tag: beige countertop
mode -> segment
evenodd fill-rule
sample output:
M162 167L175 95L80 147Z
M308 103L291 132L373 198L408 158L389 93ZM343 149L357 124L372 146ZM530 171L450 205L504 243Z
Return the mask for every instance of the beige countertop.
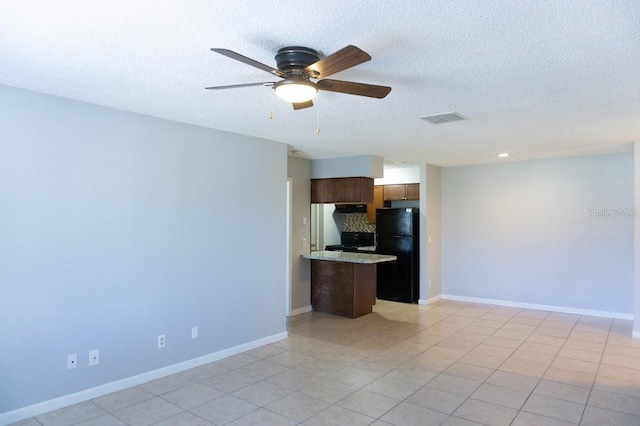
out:
M302 255L303 258L313 260L333 261L337 262L356 263L361 263L368 264L394 261L398 258L393 255L386 255L363 253L342 252L336 251L314 251L309 254Z

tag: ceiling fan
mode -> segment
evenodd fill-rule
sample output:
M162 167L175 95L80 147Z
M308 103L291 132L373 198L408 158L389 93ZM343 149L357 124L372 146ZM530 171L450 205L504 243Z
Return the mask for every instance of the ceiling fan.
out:
M273 87L277 95L284 100L292 103L295 110L306 108L313 106L312 100L319 90L335 92L382 99L391 91L391 87L329 79L326 77L370 60L371 56L354 45L350 45L320 60L318 51L309 48L296 46L280 48L275 57L277 68L276 69L230 50L218 48L211 48L212 51L260 69L284 80L274 82L264 82L208 87L204 89L213 90L226 89L255 86L262 86ZM317 82L310 81L319 78Z

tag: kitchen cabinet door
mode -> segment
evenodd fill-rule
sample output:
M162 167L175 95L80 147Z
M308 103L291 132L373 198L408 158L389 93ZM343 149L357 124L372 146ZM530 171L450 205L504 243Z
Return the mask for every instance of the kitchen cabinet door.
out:
M413 183L411 184L402 184L384 185L384 201L414 200L419 200L419 183Z
M406 184L406 190L405 192L406 200L418 200L420 199L420 195L419 193L420 187L419 183L415 183L413 184Z
M405 200L405 184L395 184L393 185L384 185L384 201L390 201Z
M374 188L373 199L373 203L367 204L367 223L372 224L376 224L376 209L384 207L384 187L381 185L375 185Z

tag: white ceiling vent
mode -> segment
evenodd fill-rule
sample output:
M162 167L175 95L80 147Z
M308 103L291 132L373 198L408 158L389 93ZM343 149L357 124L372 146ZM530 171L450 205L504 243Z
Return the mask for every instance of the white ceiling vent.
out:
M451 122L455 121L466 120L467 118L461 115L456 112L447 112L449 113L444 113L426 116L420 117L420 119L427 121L433 124L439 124Z

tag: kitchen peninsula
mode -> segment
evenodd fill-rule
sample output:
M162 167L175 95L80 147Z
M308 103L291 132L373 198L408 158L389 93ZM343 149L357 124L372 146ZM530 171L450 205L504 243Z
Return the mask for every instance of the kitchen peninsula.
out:
M314 311L327 313L351 318L355 318L371 313L376 300L376 264L382 262L396 261L396 256L365 253L357 253L333 251L316 251L302 256L311 261L311 303Z

